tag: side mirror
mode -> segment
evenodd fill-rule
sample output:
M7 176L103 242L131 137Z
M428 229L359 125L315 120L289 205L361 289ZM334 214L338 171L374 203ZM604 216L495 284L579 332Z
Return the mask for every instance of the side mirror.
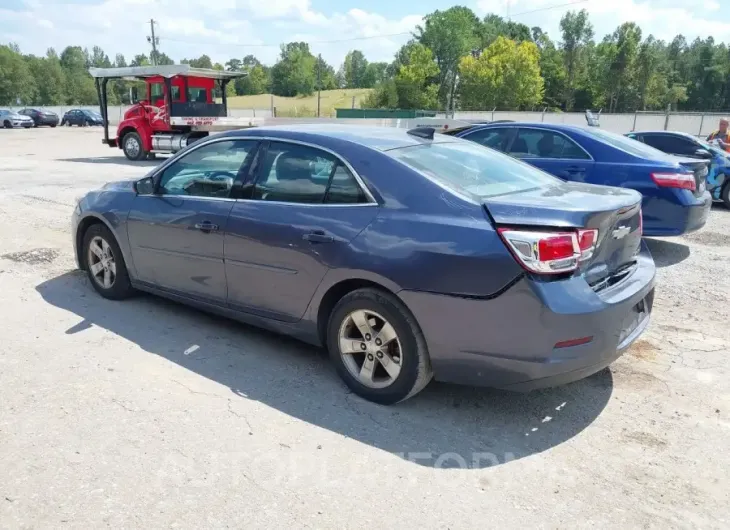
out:
M154 194L155 187L154 178L152 177L146 177L139 180L134 183L134 188L135 192L139 195L150 195Z
M713 157L712 153L709 151L703 148L698 148L695 152L695 156L696 156L703 159L712 159Z

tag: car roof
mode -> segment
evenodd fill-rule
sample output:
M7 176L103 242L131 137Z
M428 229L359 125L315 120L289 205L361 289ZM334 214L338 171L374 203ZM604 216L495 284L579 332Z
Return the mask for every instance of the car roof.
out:
M285 139L313 140L322 139L336 139L357 144L382 151L430 143L434 141L426 139L409 134L407 129L394 127L379 127L330 123L322 124L289 124L273 126L268 126L225 132L221 136L239 136L243 130L246 135L257 136L265 136L270 135ZM439 136L435 141L446 142L458 141L449 137Z
M643 130L639 131L633 131L626 134L656 134L667 135L680 136L693 139L698 139L694 134L679 131L653 130Z
M495 128L502 128L507 127L511 128L516 127L526 127L541 128L564 132L577 132L584 133L592 128L587 126L583 126L566 124L561 124L541 122L526 122L518 121L508 122L497 123L493 122L488 124L481 124L472 126L470 130L474 131L482 129Z

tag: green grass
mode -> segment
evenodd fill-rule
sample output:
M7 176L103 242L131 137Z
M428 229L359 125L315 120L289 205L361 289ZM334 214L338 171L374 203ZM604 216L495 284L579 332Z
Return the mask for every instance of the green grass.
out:
M355 108L361 108L361 103L370 93L372 89L340 89L336 90L321 91L321 117L335 117L335 108L351 108L353 95L355 99ZM310 96L287 97L273 96L278 117L311 117L316 116L317 106L317 92ZM229 108L250 109L269 109L271 105L271 93L251 96L234 96L227 99Z

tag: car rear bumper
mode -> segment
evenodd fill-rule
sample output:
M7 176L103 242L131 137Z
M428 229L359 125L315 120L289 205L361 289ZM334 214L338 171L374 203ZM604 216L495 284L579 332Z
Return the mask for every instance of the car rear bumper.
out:
M689 192L681 191L692 198L688 201L679 203L671 203L667 201L651 200L646 201L643 206L644 218L644 228L643 232L645 236L676 236L696 231L704 227L709 216L712 204L712 196L707 190L699 197L693 197Z
M480 300L404 290L400 295L420 324L427 341L435 378L441 381L480 386L488 386L523 391L563 384L589 376L612 363L643 333L649 323L654 293L655 265L646 245L642 243L642 249L633 272L620 282L598 293L594 292L582 277L552 282L537 282L524 277L505 292L491 300ZM557 347L558 343L590 337L590 341L578 345Z

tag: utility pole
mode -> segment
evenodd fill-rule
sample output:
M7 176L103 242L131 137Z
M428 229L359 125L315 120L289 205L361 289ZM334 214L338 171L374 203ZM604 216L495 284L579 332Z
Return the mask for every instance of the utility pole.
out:
M321 102L321 54L319 54L317 61L317 86L318 90L317 105L317 117L320 118Z
M159 43L159 38L155 36L155 31L154 27L156 23L154 19L150 19L149 24L150 22L151 36L147 36L147 41L152 44L152 48L151 61L152 65L157 65L157 59L158 55L157 50L157 46Z

